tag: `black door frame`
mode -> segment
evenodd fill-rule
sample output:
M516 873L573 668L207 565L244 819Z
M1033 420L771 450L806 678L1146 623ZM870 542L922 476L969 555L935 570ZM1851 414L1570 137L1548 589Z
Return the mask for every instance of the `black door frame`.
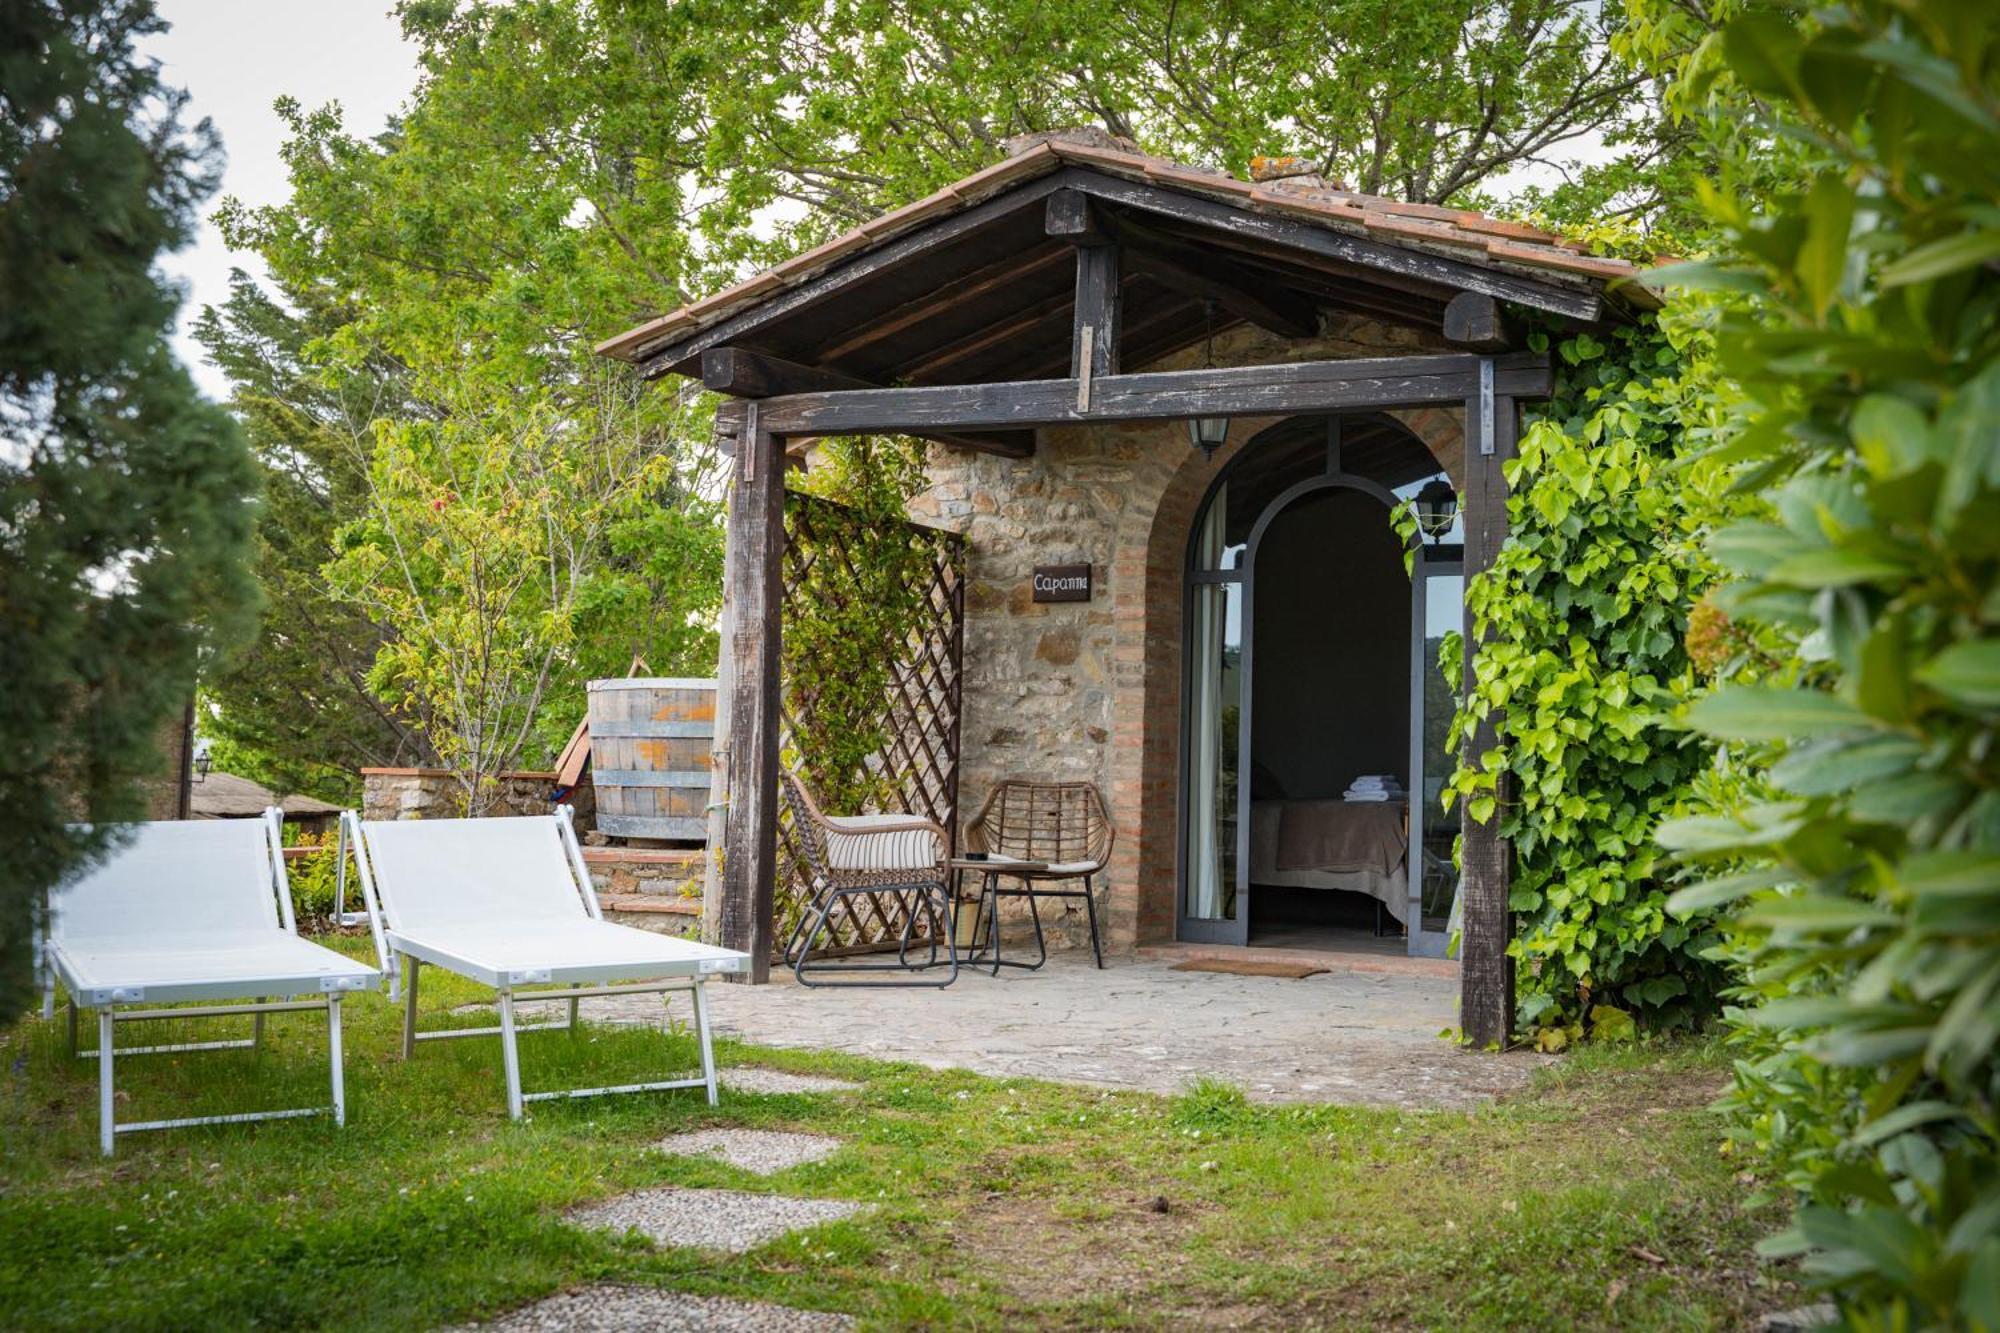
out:
M1443 932L1428 932L1423 924L1424 837L1427 825L1442 810L1427 799L1424 755L1427 720L1424 716L1426 678L1431 665L1424 660L1431 580L1465 575L1462 544L1419 545L1411 566L1412 612L1410 663L1410 706L1409 815L1406 863L1409 895L1406 907L1406 926L1411 956L1447 958L1450 926Z

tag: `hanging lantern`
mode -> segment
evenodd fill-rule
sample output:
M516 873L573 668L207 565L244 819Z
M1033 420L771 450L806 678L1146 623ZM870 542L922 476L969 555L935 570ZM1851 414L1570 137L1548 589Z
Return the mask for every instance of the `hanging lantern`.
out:
M1419 529L1430 540L1435 541L1443 537L1451 529L1458 510L1457 496L1451 484L1442 477L1432 480L1419 490L1414 500L1414 509Z
M1226 441L1229 419L1225 417L1195 417L1186 422L1191 443L1202 450L1207 457L1212 459L1215 453Z

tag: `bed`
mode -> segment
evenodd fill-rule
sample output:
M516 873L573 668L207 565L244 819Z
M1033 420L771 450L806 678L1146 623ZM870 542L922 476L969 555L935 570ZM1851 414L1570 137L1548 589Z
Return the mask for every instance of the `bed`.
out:
M1407 865L1408 817L1404 802L1352 802L1336 799L1261 799L1252 803L1249 881L1254 885L1351 891L1375 898L1399 924L1405 922L1408 900Z

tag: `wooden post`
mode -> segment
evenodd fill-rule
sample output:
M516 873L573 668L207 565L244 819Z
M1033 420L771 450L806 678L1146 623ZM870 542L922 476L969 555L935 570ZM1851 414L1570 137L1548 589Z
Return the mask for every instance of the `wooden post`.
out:
M1063 240L1075 246L1076 272L1071 367L1071 378L1088 381L1119 373L1119 344L1121 336L1121 249L1088 198L1072 190L1059 190L1050 195L1045 209L1045 234Z
M767 982L772 953L776 854L782 612L783 486L784 460L783 443L760 425L758 403L747 402L734 454L725 551L726 752L727 800L719 923L720 943L751 954L750 982Z
M1506 1045L1512 1034L1515 1004L1514 966L1508 951L1512 930L1509 900L1511 885L1511 849L1499 833L1499 810L1485 823L1464 815L1462 841L1461 1027L1469 1043L1478 1048ZM1481 391L1466 399L1465 434L1464 570L1468 587L1474 577L1491 567L1507 534L1507 486L1500 466L1515 454L1519 427L1517 400ZM1474 731L1470 755L1482 755L1496 744L1496 719L1487 719ZM1463 622L1466 644L1464 688L1469 692L1473 683L1476 643L1470 611ZM1503 803L1509 796L1504 775L1499 792Z
M1083 359L1087 345L1090 364L1087 377L1094 380L1119 374L1119 343L1121 335L1120 254L1117 245L1079 245L1076 250L1075 314L1072 353L1072 377L1085 378Z

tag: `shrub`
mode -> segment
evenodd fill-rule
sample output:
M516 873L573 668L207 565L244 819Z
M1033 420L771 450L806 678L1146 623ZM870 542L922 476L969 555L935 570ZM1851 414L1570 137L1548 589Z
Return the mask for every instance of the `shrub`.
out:
M287 872L299 929L306 932L331 928L338 882L338 835L334 831L321 835L301 832L290 846L313 849L313 855L287 859Z
M1719 354L1746 397L1742 422L1720 451L1769 511L1718 532L1711 550L1735 576L1718 607L1792 646L1796 681L1729 684L1695 705L1692 722L1761 772L1766 794L1667 827L1663 843L1724 873L1675 897L1677 913L1741 904L1733 951L1749 968L1733 1018L1745 1032L1733 1099L1740 1141L1759 1149L1799 1198L1795 1227L1769 1244L1833 1290L1850 1327L2000 1327L2000 1065L2000 747L2000 275L2000 117L1995 14L1989 5L1857 0L1839 8L1745 14L1722 31L1719 70L1791 147L1813 159L1808 182L1758 215L1718 190L1707 204L1729 236L1726 258L1680 275L1748 294L1749 308L1723 321Z

